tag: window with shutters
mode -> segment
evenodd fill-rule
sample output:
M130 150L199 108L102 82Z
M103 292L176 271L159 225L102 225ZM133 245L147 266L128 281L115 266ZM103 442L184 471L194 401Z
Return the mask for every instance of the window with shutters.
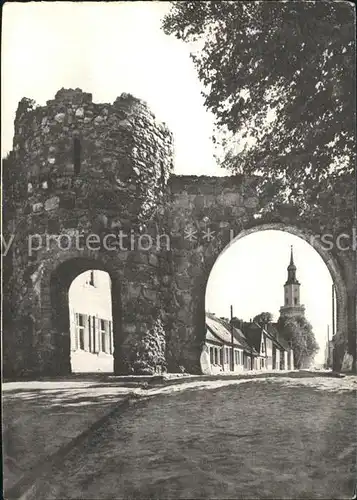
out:
M112 354L113 354L113 330L112 321L108 321L109 340L109 353Z
M214 364L214 350L212 346L210 346L210 363L213 364Z
M81 350L85 350L85 332L84 321L84 317L82 314L76 313L76 344L77 348Z
M218 365L219 363L218 353L218 349L216 346L214 349L214 364Z
M107 353L109 353L109 332L107 328L107 321L103 319L100 319L99 322L100 327L101 345L101 351Z

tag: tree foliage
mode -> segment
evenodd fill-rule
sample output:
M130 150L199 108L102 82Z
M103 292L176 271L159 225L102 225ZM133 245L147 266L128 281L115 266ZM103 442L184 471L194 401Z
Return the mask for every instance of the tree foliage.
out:
M221 165L235 172L261 176L260 189L271 196L277 203L287 202L297 206L301 214L314 215L338 216L339 222L348 226L353 214L355 187L353 180L354 165L355 55L354 13L352 5L346 2L301 2L177 1L163 21L163 31L187 42L197 42L201 45L192 56L204 87L205 106L216 116L221 138L216 139L225 151ZM249 138L242 151L242 142Z
M253 320L255 322L261 325L267 324L272 322L273 321L273 317L272 313L268 312L262 312L254 317Z
M234 326L233 327L240 329L242 327L243 321L242 319L237 317L233 317L228 323L230 323Z
M279 331L283 333L284 338L291 343L294 355L294 364L296 368L309 368L313 361L314 357L320 348L317 343L312 329L312 325L308 322L304 316L295 316L291 317L285 316L279 317L278 326Z

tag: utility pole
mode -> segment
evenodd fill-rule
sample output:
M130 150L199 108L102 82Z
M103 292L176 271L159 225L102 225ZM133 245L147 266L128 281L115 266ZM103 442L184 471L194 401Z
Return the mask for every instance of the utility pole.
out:
M327 355L326 364L326 368L329 368L330 366L330 347L329 330L329 325L327 325Z
M233 326L233 322L232 324L233 316L233 307L231 304L230 309L230 313L231 319L230 323L231 331L231 370L233 373L234 369L234 343Z
M332 284L332 338L334 338L335 334L335 286L336 285Z
M335 285L333 282L332 287L332 342L332 358L330 361L331 368L334 370L335 368L335 363L336 355L335 351L336 347L335 340L335 312Z

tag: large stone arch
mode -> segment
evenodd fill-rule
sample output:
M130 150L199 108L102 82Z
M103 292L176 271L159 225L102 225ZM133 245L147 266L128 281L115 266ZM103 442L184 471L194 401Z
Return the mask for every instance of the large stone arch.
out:
M5 376L69 373L67 356L56 356L58 331L65 332L67 325L53 329L53 285L56 274L62 284L58 300L62 300L73 269L93 263L108 271L113 281L120 284L122 325L115 357L115 373L124 373L128 370L118 353L125 343L134 345L149 332L156 332L165 346L168 369L174 371L183 366L189 372L199 372L199 358L204 330L204 296L209 273L215 261L231 240L272 224L309 240L323 258L336 284L337 300L337 344L335 369L340 369L346 352L356 360L356 248L346 251L334 247L327 252L319 243L319 233L331 232L334 238L346 227L353 229L351 221L325 221L326 217L304 218L297 206L273 203L275 186L260 182L261 178L242 175L220 177L172 175L173 163L172 136L164 124L158 124L146 104L125 93L111 105L92 103L92 95L77 89L62 89L45 106L34 107L27 98L20 102L15 122L14 148L6 167L17 174L7 176L5 236L17 234L6 259L8 271L3 275L7 311L3 340L3 368ZM67 251L44 242L48 236L63 236L74 241L76 233L82 237L95 233L103 243L106 235L123 231L131 237L131 233L151 235L154 242L157 236L169 236L170 248L160 245L144 250L108 251L102 244L98 251L78 250L73 241ZM82 149L80 173L74 168L73 131L80 134ZM33 236L42 241L30 251L28 243ZM216 232L213 242L207 238L207 229ZM196 231L196 237L190 239L185 231ZM82 259L80 264L69 264L70 259Z
M205 324L205 292L211 270L216 261L231 244L251 233L264 230L273 229L289 232L307 241L319 254L328 268L336 289L336 317L337 321L335 369L340 370L346 353L355 356L356 300L354 262L351 253L341 251L334 245L328 251L321 241L319 221L315 225L303 219L291 207L278 207L272 210L266 210L268 204L266 200L260 199L252 187L249 179L193 177L174 178L171 185L172 197L171 225L173 232L173 268L172 305L173 323L170 352L175 353L177 364L184 364L189 371L200 373L199 358L204 340ZM208 228L216 233L210 242L206 237ZM194 238L190 240L188 236L190 230L196 231ZM179 221L183 221L187 237L183 237L183 225Z
M225 245L213 264L221 257L228 248L240 239L254 233L267 230L277 230L284 231L299 237L311 245L318 253L324 262L330 273L332 280L335 285L337 305L337 323L341 331L346 332L348 327L347 324L347 304L348 300L347 287L341 266L333 254L324 248L319 239L309 231L287 223L271 222L273 223L260 223L243 230ZM206 254L210 253L209 247Z
M310 232L288 224L274 222L276 223L268 223L258 224L242 231L226 245L216 259L214 263L221 257L230 246L239 240L251 234L262 231L269 230L277 230L284 231L299 237L311 245L319 254L328 269L335 287L336 295L336 335L340 338L347 338L348 326L347 315L348 299L347 286L343 276L343 271L340 265L334 256L330 252L325 249L318 238L314 238Z

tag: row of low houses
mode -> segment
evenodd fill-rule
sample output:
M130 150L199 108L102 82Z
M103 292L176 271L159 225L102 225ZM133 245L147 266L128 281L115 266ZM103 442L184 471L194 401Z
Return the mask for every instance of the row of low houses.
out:
M201 359L203 373L236 372L250 370L294 370L293 352L288 342L281 336L274 323L263 326L254 322L242 322L240 328L232 327L229 322L210 313L206 313L206 329L205 346Z

